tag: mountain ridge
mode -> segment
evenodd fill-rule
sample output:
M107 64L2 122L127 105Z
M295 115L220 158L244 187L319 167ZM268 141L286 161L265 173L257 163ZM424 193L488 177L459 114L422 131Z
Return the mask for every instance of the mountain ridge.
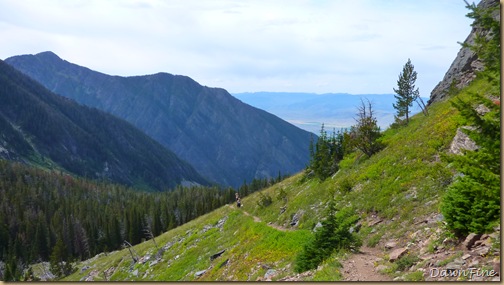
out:
M7 135L2 141L4 151L0 151L0 156L8 159L34 163L53 164L74 174L95 179L108 179L123 184L160 191L175 187L178 184L192 181L198 183L209 185L208 181L204 179L188 164L125 121L114 117L101 111L78 104L72 100L52 93L36 82L4 62L0 60L0 81L3 88L0 92L2 103L0 107L0 124ZM21 150L17 150L19 145Z
M211 88L202 86L188 76L174 75L164 72L148 75L124 77L107 75L64 61L51 52L45 52L41 54L10 57L6 62L38 81L55 93L71 98L83 104L98 108L128 121L193 165L197 171L207 178L221 184L237 187L256 178L276 177L279 171L283 174L295 173L304 168L308 160L309 133L283 121L278 117L246 104L235 98L222 88Z

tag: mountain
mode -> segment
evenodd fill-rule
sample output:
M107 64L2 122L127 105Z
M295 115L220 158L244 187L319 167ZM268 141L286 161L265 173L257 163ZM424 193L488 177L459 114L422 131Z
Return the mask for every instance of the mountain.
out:
M81 105L67 98L54 94L41 85L4 62L0 61L0 132L0 158L25 162L63 170L81 176L94 179L102 179L150 190L165 190L182 183L209 184L189 164L183 161L174 154L127 122L99 110Z
M356 118L357 108L361 104L361 100L369 100L372 104L378 123L382 130L387 128L390 124L394 122L394 115L397 113L392 104L397 102L393 94L361 94L357 95L342 93L330 93L326 94L306 93L270 92L256 92L252 93L237 93L232 95L246 103L276 115L285 120L299 127L316 134L320 132L321 124L324 123L327 130L347 128L355 124L354 116ZM414 103L412 110L412 114L418 113L422 110Z
M202 86L189 77L164 73L151 75L127 77L111 76L101 73L64 61L52 52L44 52L36 55L26 55L11 57L6 62L39 82L55 93L75 100L83 104L103 110L128 121L193 165L195 169L205 177L224 185L239 187L245 180L249 182L255 178L276 177L280 171L283 174L299 172L308 162L308 150L310 134L266 112L243 103L232 96L223 89Z

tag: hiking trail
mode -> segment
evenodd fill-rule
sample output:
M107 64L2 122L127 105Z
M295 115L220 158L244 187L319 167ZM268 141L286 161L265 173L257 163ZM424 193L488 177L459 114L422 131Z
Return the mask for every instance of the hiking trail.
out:
M292 231L292 229L286 228L282 226L277 225L272 223L266 223L267 226L281 231ZM262 222L262 221L259 217L252 215L243 209L239 209L242 210L245 215L253 218L254 222ZM227 204L229 207L234 209L238 209L236 206Z
M343 281L393 281L390 277L384 274L377 272L375 268L374 264L382 255L379 249L364 246L360 248L359 252L353 254L346 260L342 261L343 268L342 268L341 272L343 276Z
M348 259L341 262L343 266L341 270L343 277L343 281L393 281L390 277L384 274L377 272L374 265L375 262L383 256L379 249L362 246L359 250L359 252L351 254ZM265 224L272 228L282 231L290 231L293 230L270 223ZM243 209L240 209L245 215L253 218L254 222L263 222L259 217L252 215ZM233 209L239 209L234 205L229 205L227 206Z

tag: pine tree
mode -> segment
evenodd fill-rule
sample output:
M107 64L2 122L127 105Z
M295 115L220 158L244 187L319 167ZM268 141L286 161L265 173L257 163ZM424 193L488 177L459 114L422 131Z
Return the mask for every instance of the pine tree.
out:
M494 102L478 94L472 94L472 102L482 103L492 111L482 116L476 111L471 103L460 100L454 101L453 105L459 110L468 123L475 126L476 130L463 130L479 147L477 151L467 151L461 156L454 155L447 158L462 174L448 189L442 201L441 209L449 228L459 235L464 235L470 232L482 233L491 230L494 225L499 223L500 213L500 106Z
M72 268L70 263L68 260L68 254L67 249L61 238L58 239L54 247L50 257L50 268L52 273L59 278L66 276L72 272Z
M357 124L351 128L352 145L361 151L369 157L381 150L383 146L379 139L381 136L381 132L376 119L374 115L371 103L367 100L367 107L363 100L361 101L361 105L358 109L358 116L356 119Z
M415 100L419 97L419 91L417 87L415 90L415 82L417 78L417 73L414 69L414 67L409 58L406 64L405 64L397 82L398 89L392 89L398 94L393 96L397 99L397 103L392 105L397 111L397 119L405 118L406 124L409 123L409 118L410 108Z

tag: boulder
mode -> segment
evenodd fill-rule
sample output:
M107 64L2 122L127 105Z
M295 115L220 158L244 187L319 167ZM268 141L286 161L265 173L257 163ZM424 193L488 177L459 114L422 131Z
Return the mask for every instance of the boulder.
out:
M482 235L480 234L470 233L466 238L463 243L463 247L467 249L471 249L471 248L477 240L479 240Z
M464 150L474 151L474 150L478 149L478 147L474 141L464 132L459 127L456 132L456 134L450 146L449 152L453 154L460 155L462 155ZM475 128L467 127L461 127L463 128L472 130Z
M405 247L396 249L389 254L389 261L392 262L393 262L405 255L407 252L407 248L403 248Z
M222 250L216 253L211 256L210 255L210 260L212 261L217 258L221 256L225 251L225 250L226 249Z
M199 271L195 273L195 277L197 278L201 277L204 273L206 273L207 270L202 270L200 271Z

